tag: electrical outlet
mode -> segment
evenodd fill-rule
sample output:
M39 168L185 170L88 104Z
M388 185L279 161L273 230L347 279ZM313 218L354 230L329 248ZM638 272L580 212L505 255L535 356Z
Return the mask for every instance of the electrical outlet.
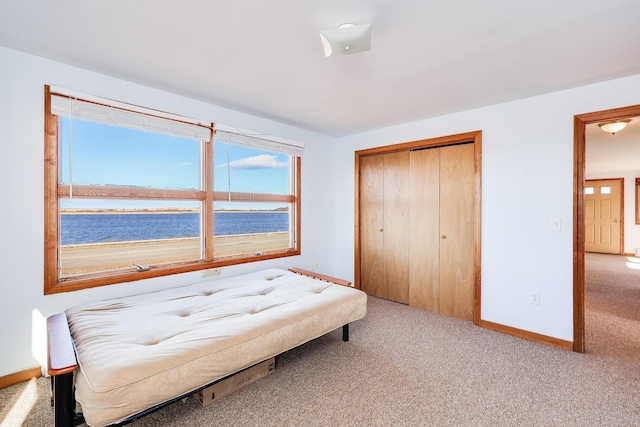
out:
M551 223L551 230L554 231L561 231L562 229L562 218L558 217L556 218L552 218Z
M540 293L532 293L530 296L530 303L534 305L540 305Z
M317 271L319 268L319 262L317 261L312 261L310 264L310 269L313 271Z
M222 272L222 268L214 268L212 269L204 270L202 274L202 277L213 277L220 276L221 272Z

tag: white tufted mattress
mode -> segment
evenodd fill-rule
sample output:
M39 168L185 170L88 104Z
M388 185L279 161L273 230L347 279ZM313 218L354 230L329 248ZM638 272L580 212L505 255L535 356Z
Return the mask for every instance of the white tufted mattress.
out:
M65 311L77 352L76 395L88 425L104 426L127 418L144 410L295 347L363 317L366 312L366 294L356 289L325 282L278 269L271 269L245 275L208 281L184 287L76 306Z

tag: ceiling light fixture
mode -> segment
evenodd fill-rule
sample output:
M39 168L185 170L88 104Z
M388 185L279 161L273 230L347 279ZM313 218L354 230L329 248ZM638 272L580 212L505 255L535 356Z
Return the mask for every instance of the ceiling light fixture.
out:
M325 57L336 56L361 52L370 50L371 46L371 34L372 24L368 23L360 25L356 25L352 23L345 23L340 25L337 29L324 31L319 32L324 51Z
M612 134L612 135L624 129L630 121L631 120L627 119L625 120L618 120L610 122L600 123L597 125L601 128L600 129L604 131Z

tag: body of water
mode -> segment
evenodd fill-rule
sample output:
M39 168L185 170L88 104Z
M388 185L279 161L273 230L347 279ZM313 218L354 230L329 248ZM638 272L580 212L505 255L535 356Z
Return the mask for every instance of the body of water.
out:
M175 214L85 214L61 215L61 245L98 243L192 237L198 237L200 233L200 213L177 213ZM226 235L271 232L286 232L289 228L289 214L282 212L232 212L228 213L215 213L214 222L215 235Z

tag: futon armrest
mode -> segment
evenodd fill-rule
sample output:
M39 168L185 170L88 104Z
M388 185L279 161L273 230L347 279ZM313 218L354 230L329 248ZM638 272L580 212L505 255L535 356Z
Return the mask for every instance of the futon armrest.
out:
M51 316L47 319L48 341L48 373L52 376L57 376L72 372L76 370L76 361L73 343L65 313L60 313Z
M351 282L346 280L340 279L325 275L306 270L295 268L290 268L289 271L298 274L303 275L317 279L337 284L345 286L351 287Z

